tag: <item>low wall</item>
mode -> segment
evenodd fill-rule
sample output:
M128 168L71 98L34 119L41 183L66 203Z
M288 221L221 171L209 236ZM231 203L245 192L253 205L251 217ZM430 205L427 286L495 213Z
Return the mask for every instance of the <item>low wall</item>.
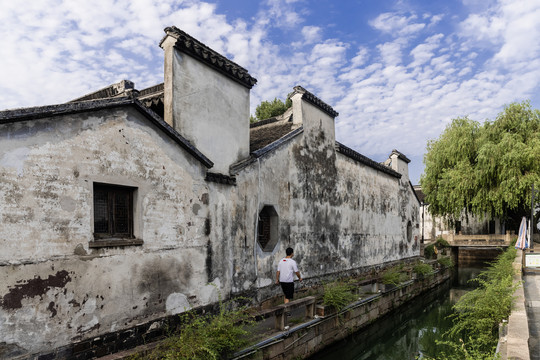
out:
M304 358L314 354L335 342L344 338L368 325L384 315L418 296L450 279L452 272L448 269L437 270L433 277L422 279L411 280L389 291L377 293L350 305L338 314L328 316L307 322L257 344L236 354L234 359L280 360Z
M529 345L528 346L529 335L529 331L524 292L522 275L523 251L518 248L513 266L516 271L514 278L514 284L520 283L514 294L515 299L513 308L509 317L506 329L502 331L498 346L498 351L501 355L502 359L525 360L530 360Z
M515 236L514 232L509 231L505 234L496 234L474 235L452 234L445 234L441 236L452 246L509 246L512 240Z

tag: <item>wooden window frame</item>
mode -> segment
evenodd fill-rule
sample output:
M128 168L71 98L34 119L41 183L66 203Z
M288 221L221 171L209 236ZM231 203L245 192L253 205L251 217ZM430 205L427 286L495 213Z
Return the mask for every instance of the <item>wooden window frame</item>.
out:
M93 187L94 234L93 235L94 241L90 243L90 247L122 246L133 245L142 245L142 240L136 239L134 235L134 197L137 188L112 184L94 182ZM106 193L106 205L107 231L103 232L96 232L96 210L97 212L96 195L97 191ZM114 205L118 195L125 197L127 196L128 209L127 210L127 232L117 232L116 225L118 211Z

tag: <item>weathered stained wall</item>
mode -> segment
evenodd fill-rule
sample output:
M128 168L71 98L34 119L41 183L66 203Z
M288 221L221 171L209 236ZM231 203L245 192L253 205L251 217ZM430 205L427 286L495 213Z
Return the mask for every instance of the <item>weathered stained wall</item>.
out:
M235 186L204 181L206 168L133 109L125 108L0 125L0 224L0 339L9 346L17 346L29 352L38 352L181 312L190 307L206 305L232 294L253 294L256 301L279 293L280 289L274 285L275 265L288 246L293 246L304 278L314 282L331 274L353 272L364 267L418 255L417 240L418 204L408 182L360 163L336 151L332 132L326 130L334 121L311 104L303 103L303 121L304 131L238 172ZM144 241L141 246L90 248L93 237L93 182L136 187L134 203L134 235ZM256 240L257 215L265 205L272 205L279 216L279 239L272 251L263 251ZM412 239L406 235L409 221L412 225Z
M19 347L31 352L44 350L100 334L125 328L169 314L181 312L187 307L211 303L218 299L216 287L207 284L212 281L220 286L220 278L210 277L205 266L210 246L208 234L210 223L208 186L204 180L205 168L136 112L128 108L0 125L0 302L0 343ZM93 181L136 187L134 213L135 236L144 241L144 245L93 249L88 246L93 239ZM228 270L214 268L216 274L226 274Z
M235 186L204 181L206 168L133 109L125 108L0 125L0 224L0 338L5 344L32 352L44 351L76 341L127 328L187 309L217 302L220 293L225 298L233 294L249 294L257 301L279 294L281 290L274 285L275 265L288 246L293 246L304 278L311 282L336 273L344 274L369 266L419 255L417 243L418 204L409 183L360 163L336 151L334 139L325 130L333 120L310 104L304 104L304 131L238 172ZM134 235L145 242L140 246L92 248L88 245L93 241L93 182L131 186L136 188L134 203ZM263 251L256 240L257 216L264 205L273 205L279 217L279 239L272 251ZM407 225L411 221L413 236L408 240Z
M304 131L279 148L260 158L237 175L237 190L230 202L236 208L232 211L245 219L245 238L236 237L233 270L233 292L247 291L254 286L259 288L260 299L271 294L279 294L279 289L274 286L275 267L289 245L294 247L296 259L304 278L313 280L337 273L344 274L369 266L419 255L419 206L409 182L376 170L336 152L333 139L329 140L323 126L305 126L306 122L318 123L325 115L309 104L302 104L310 110L304 113ZM256 241L257 214L266 205L272 205L279 216L279 241L272 251L263 251ZM407 239L407 224L411 222L411 238Z

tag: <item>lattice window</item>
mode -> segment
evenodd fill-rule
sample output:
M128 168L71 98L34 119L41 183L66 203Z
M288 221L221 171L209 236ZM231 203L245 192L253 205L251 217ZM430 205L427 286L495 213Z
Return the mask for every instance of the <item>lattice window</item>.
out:
M279 220L278 215L274 207L270 205L265 205L258 215L257 229L258 231L257 236L257 240L263 251L273 251L278 241L279 225Z
M259 215L258 238L259 244L260 242L261 247L265 248L269 242L270 240L270 235L271 231L270 227L271 219L270 215L268 211L262 211Z
M410 220L409 220L407 224L406 234L407 236L407 241L410 242L412 241L412 224Z
M96 239L119 238L133 238L133 196L135 188L105 184L94 183L94 236Z

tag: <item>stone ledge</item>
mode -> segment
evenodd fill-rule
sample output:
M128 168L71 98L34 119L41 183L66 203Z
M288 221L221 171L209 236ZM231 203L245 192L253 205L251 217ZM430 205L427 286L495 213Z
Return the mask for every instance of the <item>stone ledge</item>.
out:
M508 320L508 332L506 336L499 339L499 344L505 343L506 351L505 353L501 353L503 359L530 359L530 355L528 341L530 336L529 331L524 291L523 284L522 285L523 279L521 271L521 267L523 252L518 249L513 265L514 269L518 264L519 271L514 277L514 283L520 282L519 286L514 293L515 301L515 306L512 310Z
M136 246L140 246L144 243L142 239L108 239L106 240L97 240L90 242L89 243L89 248L94 248L113 247Z

